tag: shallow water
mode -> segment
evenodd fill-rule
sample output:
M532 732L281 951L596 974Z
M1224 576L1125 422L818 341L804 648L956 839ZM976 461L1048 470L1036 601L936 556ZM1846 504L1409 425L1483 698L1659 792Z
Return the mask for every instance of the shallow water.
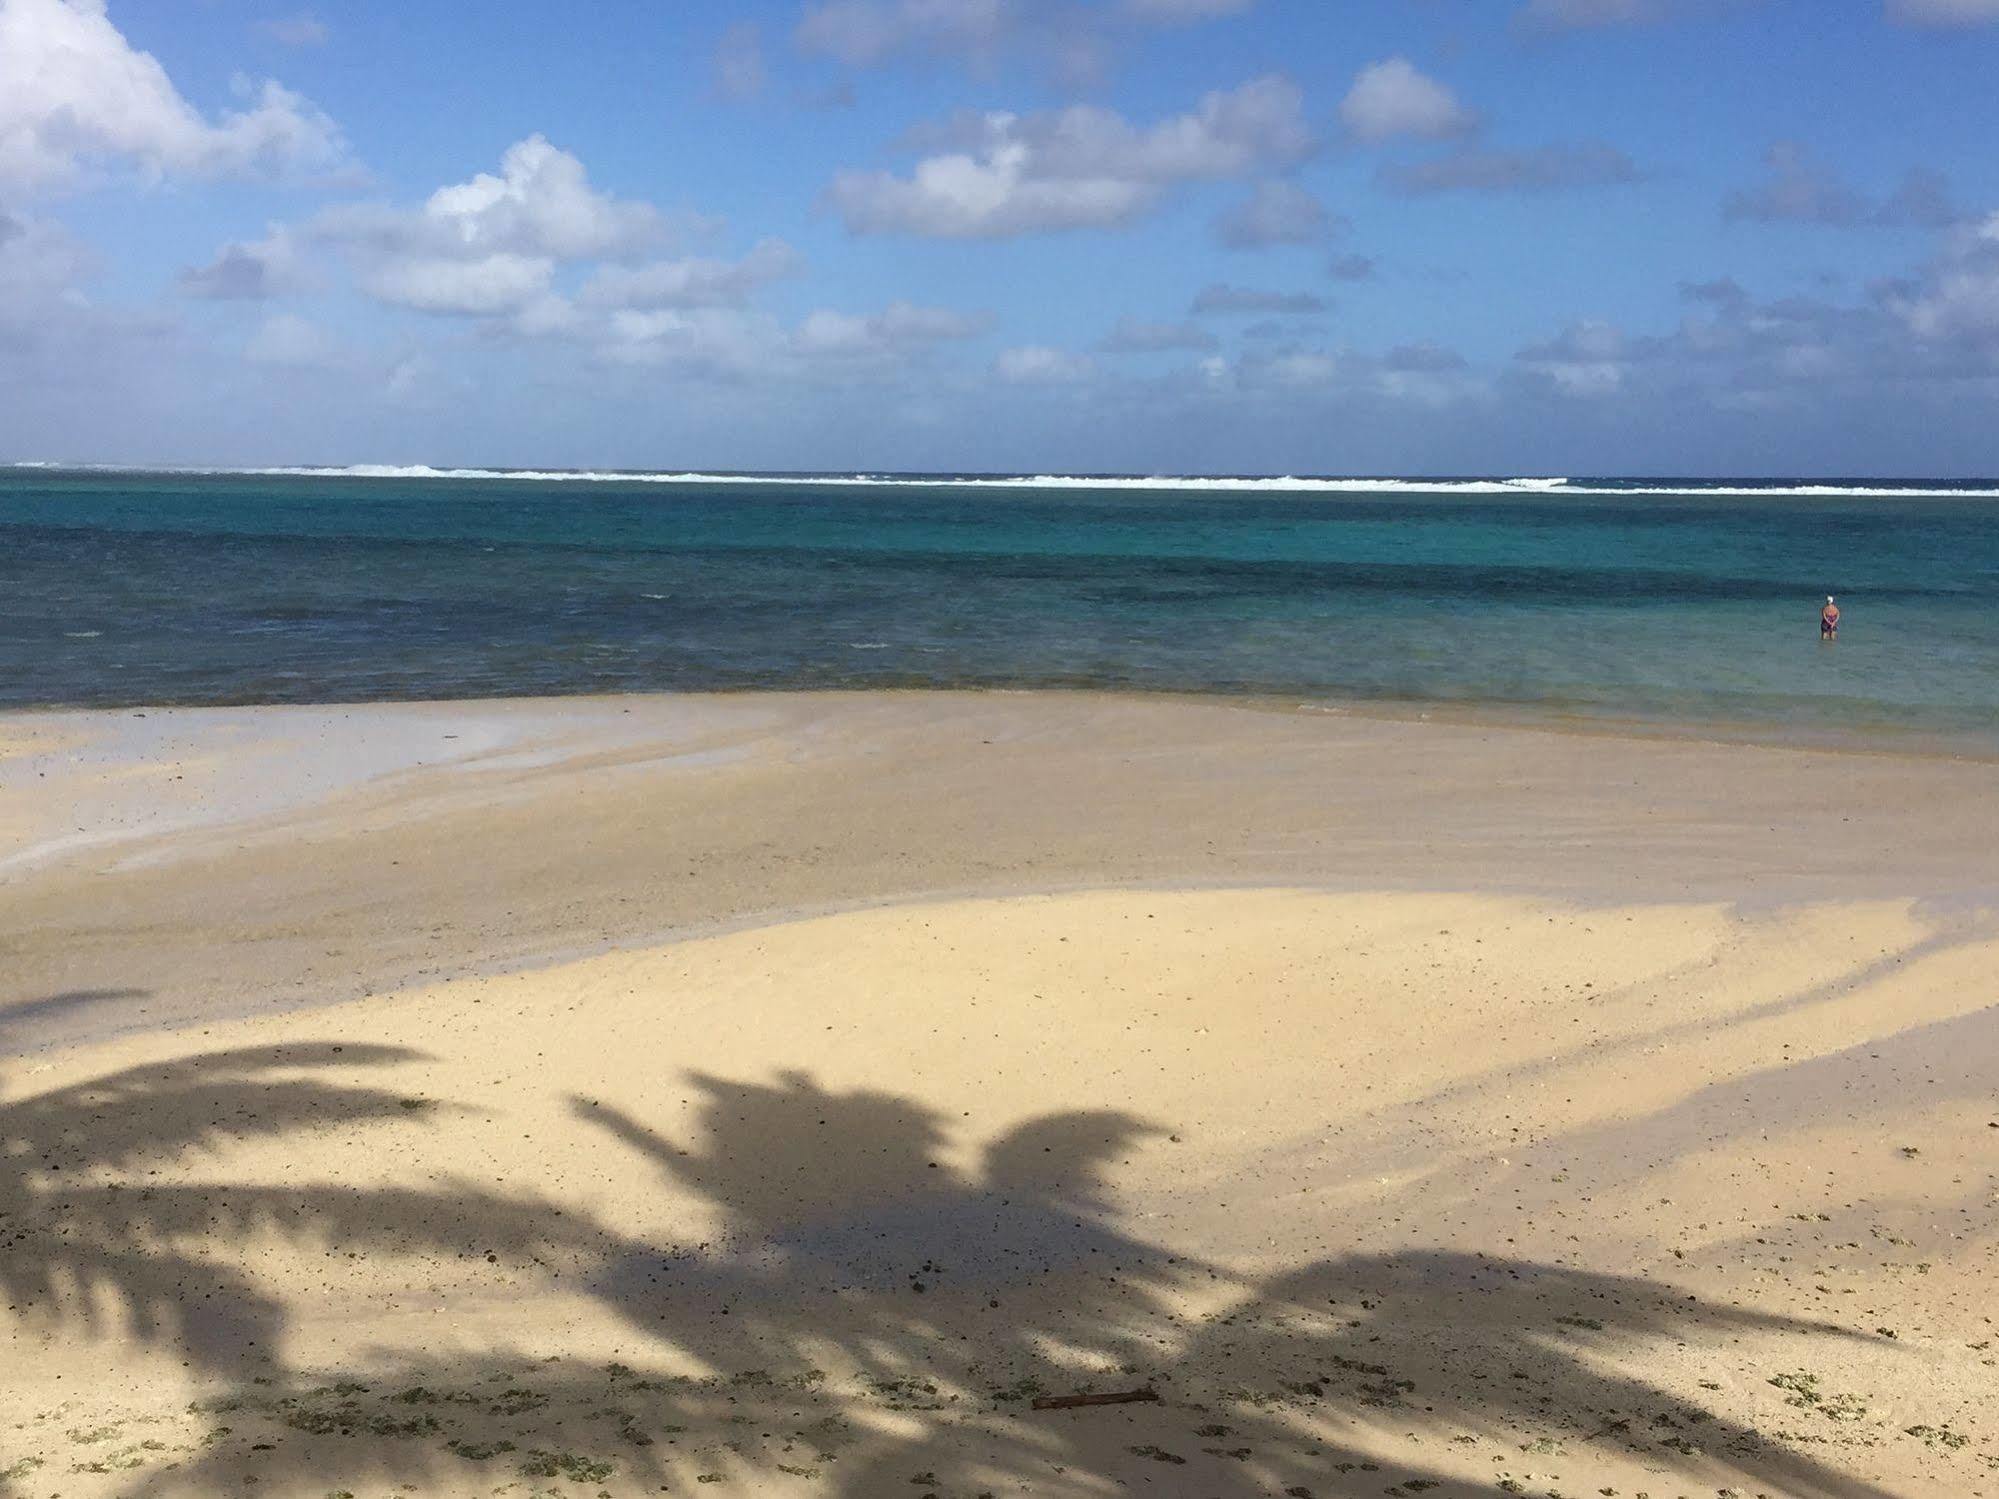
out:
M1999 743L1999 497L1987 490L1867 493L1649 481L1256 486L795 482L741 476L558 483L504 475L194 474L0 469L0 704L290 702L755 687L1080 686L1488 705L1686 724L1968 736ZM1847 623L1836 646L1817 640L1816 614L1826 592L1839 593Z

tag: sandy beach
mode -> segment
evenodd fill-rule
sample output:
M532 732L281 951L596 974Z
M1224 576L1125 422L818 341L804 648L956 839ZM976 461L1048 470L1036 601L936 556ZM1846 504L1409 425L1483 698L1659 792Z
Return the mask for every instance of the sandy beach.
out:
M0 736L0 1495L918 1495L1999 1495L1999 1310L1991 1293L1999 1231L1999 764L1972 757L1743 743L1097 694L860 693L8 715ZM1137 1391L1149 1401L1037 1411L1035 1398Z

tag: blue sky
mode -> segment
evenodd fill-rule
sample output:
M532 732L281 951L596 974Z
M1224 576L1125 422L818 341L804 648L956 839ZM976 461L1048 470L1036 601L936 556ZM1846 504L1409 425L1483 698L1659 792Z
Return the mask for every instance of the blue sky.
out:
M617 0L566 10L499 0L481 8L214 0L0 0L0 459L240 464L349 462L608 467L1386 473L1999 474L1999 0L762 0L736 5Z

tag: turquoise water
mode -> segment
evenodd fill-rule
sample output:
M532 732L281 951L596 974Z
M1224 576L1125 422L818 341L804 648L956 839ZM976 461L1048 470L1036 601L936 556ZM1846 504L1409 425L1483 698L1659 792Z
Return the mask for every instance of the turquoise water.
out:
M1275 695L1306 701L1444 702L1669 722L1999 738L1999 494L1830 485L1817 491L1652 481L1188 485L1172 481L877 482L296 473L177 474L0 469L0 702L10 705L291 702L713 688L1067 686ZM1826 592L1839 593L1847 623L1836 646L1818 642L1816 614Z

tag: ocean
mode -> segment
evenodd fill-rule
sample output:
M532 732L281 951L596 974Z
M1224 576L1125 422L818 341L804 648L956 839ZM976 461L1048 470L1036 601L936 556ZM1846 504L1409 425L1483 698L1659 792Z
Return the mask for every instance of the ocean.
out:
M956 476L649 475L369 469L176 472L0 467L0 704L109 706L353 701L645 691L817 688L1089 688L1254 696L1304 704L1446 705L1526 715L1788 735L1855 735L1999 747L1999 488L1989 485L1522 479L1165 479ZM1816 617L1828 592L1846 611L1840 640L1821 645Z

